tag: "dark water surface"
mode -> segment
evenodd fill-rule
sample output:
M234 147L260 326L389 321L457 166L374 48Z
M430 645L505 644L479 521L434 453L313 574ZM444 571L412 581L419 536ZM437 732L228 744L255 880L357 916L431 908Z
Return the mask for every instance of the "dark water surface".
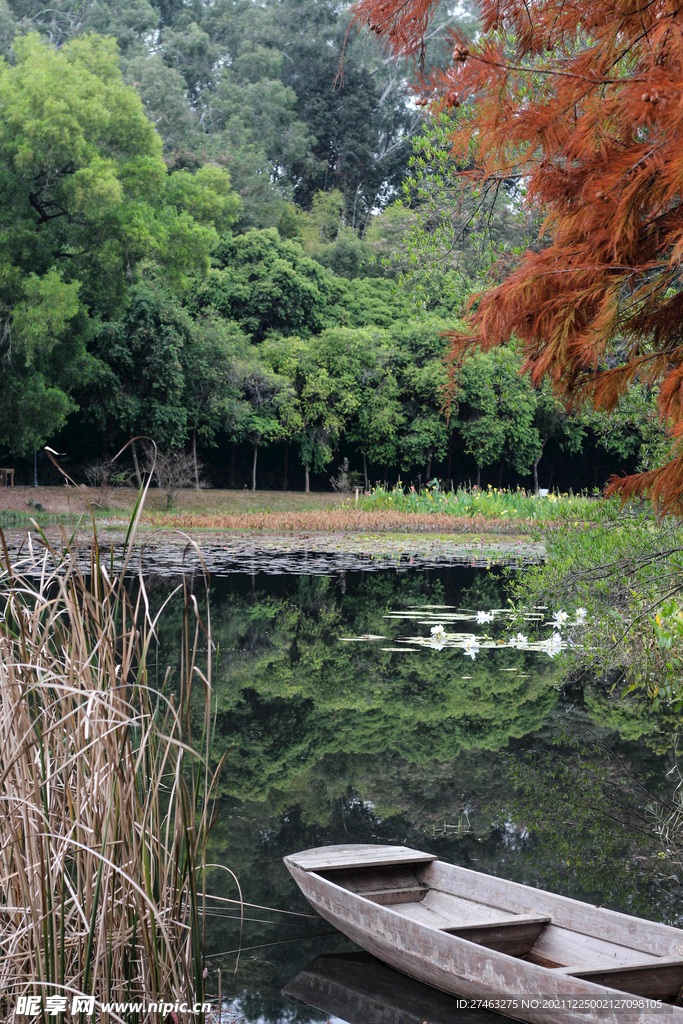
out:
M217 993L219 969L228 1022L276 1024L331 1021L394 1024L488 1021L495 1015L459 1011L454 1001L415 987L368 959L347 956L358 949L311 913L281 861L287 853L330 843L399 842L465 866L672 923L679 921L680 899L663 866L666 856L652 839L652 801L666 791L672 725L635 702L625 703L610 695L609 681L597 680L561 687L558 665L547 654L507 648L480 650L474 661L460 649L396 648L399 636L430 636L429 622L442 613L505 608L503 581L471 566L403 571L329 571L327 575L236 573L211 581L211 611L214 640L218 644L216 757L229 751L222 778L219 816L211 836L209 860L236 873L245 902L292 913L248 907L240 939L239 911L233 903L216 904L206 922L210 992ZM214 869L209 875L209 890L229 901L239 896L229 873ZM176 625L172 614L161 631L164 654L172 655ZM492 626L446 626L496 636L505 631L500 616ZM149 579L155 599L170 589L169 579ZM534 818L541 831L531 836L524 824ZM414 613L412 619L391 618L398 610Z

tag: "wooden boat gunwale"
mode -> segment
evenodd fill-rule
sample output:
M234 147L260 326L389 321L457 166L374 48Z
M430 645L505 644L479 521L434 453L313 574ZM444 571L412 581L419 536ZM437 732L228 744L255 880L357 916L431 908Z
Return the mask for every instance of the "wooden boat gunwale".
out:
M674 1024L683 1024L683 1008L666 1003L658 1010L655 1001L573 974L572 970L608 975L612 969L600 949L600 942L629 954L625 961L613 961L614 974L671 966L677 974L683 961L683 931L668 926L646 921L442 862L432 855L397 847L352 846L324 847L285 857L285 863L305 895L320 915L377 958L408 975L452 995L494 1001L491 1007L510 1017L540 1024L587 1022L623 1024L626 1003L635 1004L628 1007L627 1024L647 1024L661 1015ZM557 968L534 963L479 944L446 930L406 916L406 904L382 905L333 881L336 874L408 864L429 892L458 895L448 884L474 882L493 898L483 901L478 891L472 902L514 915L551 916L547 934L564 936L565 931L592 941L604 962L570 964ZM599 938L600 923L611 936L620 936L623 942ZM579 1002L596 1004L594 1008L578 1007ZM577 928L572 914L578 914L581 928Z

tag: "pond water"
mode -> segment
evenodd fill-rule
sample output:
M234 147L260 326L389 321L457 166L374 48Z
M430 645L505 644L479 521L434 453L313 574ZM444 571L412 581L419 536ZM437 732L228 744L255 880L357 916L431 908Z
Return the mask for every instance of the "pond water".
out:
M210 838L209 862L227 865L237 876L247 908L241 938L238 908L231 902L216 903L206 921L209 992L217 993L219 970L227 1022L282 1024L344 1020L363 1024L494 1020L494 1015L459 1011L455 1003L412 984L361 956L353 945L312 913L281 862L285 854L329 843L398 842L472 868L657 919L678 923L682 907L660 846L650 839L657 801L671 785L670 723L637 703L615 700L605 679L562 687L557 662L544 652L494 645L505 632L500 611L491 625L472 624L473 613L506 607L504 579L479 568L413 566L369 572L326 564L312 573L289 562L285 573L233 571L211 581L211 611L214 639L218 644L216 757L228 751L222 782L219 816ZM424 645L404 638L427 638L441 617L447 630L491 635L473 659L461 646ZM210 890L228 901L237 899L236 885L226 871L210 872ZM172 661L175 628L172 614L161 631L162 648ZM155 600L164 596L173 581L157 575L148 581ZM532 816L542 828L531 836L520 822Z

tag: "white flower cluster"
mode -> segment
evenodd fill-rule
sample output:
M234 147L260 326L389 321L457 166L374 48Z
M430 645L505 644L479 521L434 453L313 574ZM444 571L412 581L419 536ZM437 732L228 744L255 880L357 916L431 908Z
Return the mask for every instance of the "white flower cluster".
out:
M569 622L569 614L561 609L554 616L552 625L555 630L561 630L563 626ZM574 624L583 625L587 620L587 610L583 607L576 608L574 619Z
M580 607L575 610L574 617L570 621L570 614L561 609L555 612L551 623L553 631L551 636L540 642L534 641L530 648L529 638L520 631L507 641L506 646L520 650L541 650L551 658L559 654L564 645L561 631L565 626L584 624L587 620L587 609ZM449 637L443 624L439 623L431 626L430 648L441 651L448 644ZM451 634L450 639L459 645L462 643L462 649L464 654L474 660L481 649L480 641L473 636L463 640ZM476 624L483 625L494 621L495 612L478 611L475 615ZM490 638L485 637L485 646L493 646ZM573 646L571 638L567 642Z
M554 632L552 636L541 642L541 649L547 653L550 658L554 658L562 650L562 637L558 632Z
M476 638L473 637L467 640L466 640L463 646L463 651L465 655L470 657L474 661L480 649L480 646Z

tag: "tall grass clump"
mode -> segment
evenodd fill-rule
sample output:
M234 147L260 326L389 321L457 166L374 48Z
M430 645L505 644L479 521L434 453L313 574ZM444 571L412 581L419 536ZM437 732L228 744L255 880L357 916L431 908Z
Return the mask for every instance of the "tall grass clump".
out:
M70 1011L74 994L94 996L97 1019L123 1020L118 1012L102 1013L102 1003L136 1001L203 1002L202 873L216 774L209 769L211 730L211 646L209 622L201 621L196 599L180 587L184 602L182 666L179 675L167 672L157 681L156 627L141 575L127 574L131 548L118 572L100 560L95 536L85 563L67 543L59 552L45 543L39 555L11 560L0 532L0 970L1 1019L8 1019L19 995L41 996L43 1021L58 1019L47 1015L46 998L66 997ZM136 1019L161 1020L161 1014L140 1014Z
M480 489L475 486L470 488L460 487L455 490L444 491L435 485L425 487L418 491L412 487L406 490L400 482L391 489L376 486L370 493L359 496L356 507L368 511L394 511L410 513L445 513L457 516L496 518L506 516L523 519L552 520L567 516L582 517L589 512L593 502L588 497L554 493L541 497L519 488L514 491L490 486Z

